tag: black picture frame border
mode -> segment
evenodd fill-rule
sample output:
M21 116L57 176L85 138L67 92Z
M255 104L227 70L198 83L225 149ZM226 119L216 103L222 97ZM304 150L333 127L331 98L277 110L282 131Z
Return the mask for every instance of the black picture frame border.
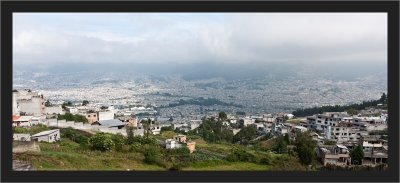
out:
M399 1L393 1L97 1L1 1L1 8L1 127L1 181L12 182L28 182L32 181L39 182L117 182L188 182L192 181L199 182L265 182L269 181L278 182L322 182L326 181L333 182L399 182L399 176ZM386 12L388 16L388 79L389 121L394 122L389 124L389 167L387 171L361 171L357 172L349 171L330 171L308 172L286 171L279 172L265 171L194 171L190 172L182 171L139 171L135 172L119 171L12 171L12 127L11 123L12 105L12 14L18 12Z

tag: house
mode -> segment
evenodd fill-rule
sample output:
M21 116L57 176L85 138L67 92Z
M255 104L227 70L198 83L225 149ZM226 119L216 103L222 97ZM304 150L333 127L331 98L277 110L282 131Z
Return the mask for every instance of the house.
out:
M360 145L362 145L364 151L366 152L370 152L374 150L379 150L383 149L383 142L380 138L379 140L379 136L367 135L366 136L362 136L360 139Z
M161 133L161 125L155 125L151 127L151 131L153 135L157 135Z
M101 111L100 113L99 111L98 118L99 121L108 120L114 119L114 112L110 111Z
M177 141L173 139L168 139L165 141L166 145L166 149L172 149L181 148L182 146L182 144Z
M337 144L338 145L320 145L317 150L317 157L325 167L328 163L329 164L340 166L346 166L351 164L351 159L349 151L346 146L341 145Z
M13 140L16 141L31 141L31 136L32 135L28 134L14 133L13 136Z
M293 129L296 134L307 132L308 129L306 127L300 126L295 126L294 129Z
M128 126L133 127L137 127L138 125L138 119L137 117L127 116L121 116L123 117L119 117L117 118L128 125Z
M34 116L13 116L13 125L14 127L21 126L28 127L32 125L31 123L32 121L32 117Z
M181 134L177 135L174 136L174 140L175 140L182 143L186 143L187 139L187 136L185 135L179 135Z
M96 122L92 123L92 125L108 126L109 127L118 127L118 129L120 129L124 127L125 125L124 123L117 119L112 119L108 120L100 120Z
M37 140L38 142L45 141L43 142L48 142L50 143L55 142L60 140L60 130L58 129L54 129L56 130L51 130L45 131L35 134L31 136L31 140Z
M78 108L74 107L70 107L68 106L66 107L69 112L69 113L74 114L78 114L79 112Z
M196 142L192 141L189 141L188 143L186 135L184 135L178 134L180 135L175 135L173 139L168 139L165 141L166 147L166 149L174 149L181 148L185 147L189 149L190 153L193 153L195 150L195 146Z
M88 121L90 124L91 124L98 121L98 114L94 112L89 112L91 113L87 113L86 112L85 117Z

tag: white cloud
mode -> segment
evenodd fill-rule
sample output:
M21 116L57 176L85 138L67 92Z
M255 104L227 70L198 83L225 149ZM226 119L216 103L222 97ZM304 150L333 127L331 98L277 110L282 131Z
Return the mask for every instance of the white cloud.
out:
M179 14L173 13L163 14L135 13L121 14L78 14L43 14L19 13L14 16L13 50L15 64L30 63L77 62L101 63L106 62L130 62L134 63L145 62L175 62L184 63L209 61L220 62L252 62L297 61L319 62L323 61L338 62L360 61L381 62L386 62L387 23L386 14L382 13L269 13Z

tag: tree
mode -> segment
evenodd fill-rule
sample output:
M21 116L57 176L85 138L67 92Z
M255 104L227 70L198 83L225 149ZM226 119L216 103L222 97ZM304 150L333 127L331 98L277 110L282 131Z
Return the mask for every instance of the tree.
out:
M226 113L221 111L221 113L220 111L218 115L219 119L220 120L222 121L227 120L227 114Z
M251 140L255 138L257 133L257 129L255 125L249 125L245 127L244 127L233 137L233 141L235 142L239 142L246 143Z
M356 115L360 112L354 109L355 108L350 108L350 109L346 111L349 115Z
M89 105L89 101L85 100L83 100L82 105L83 106L87 106L88 103Z
M130 145L134 142L134 138L133 127L129 126L126 127L127 135L126 144Z
M311 136L309 133L301 133L297 135L295 144L297 153L300 161L303 165L310 165L312 161L315 157L315 149L316 145Z
M98 133L96 134L90 138L89 143L91 149L96 150L105 151L113 149L115 147L115 143L114 142L110 136L109 134L102 133Z
M63 107L65 110L66 106L72 106L72 102L70 101L66 101L68 102L64 102L62 105L62 109Z
M325 145L335 145L336 143L337 142L333 141L327 140L329 141L325 141L324 144Z
M143 161L148 164L157 164L159 163L161 154L160 153L156 147L152 146L148 146L146 147L145 147L143 155L144 155L144 159Z
M284 138L280 137L282 138L279 138L277 143L275 147L275 151L279 152L277 153L279 154L288 152L287 151L287 143Z
M352 159L353 164L361 165L362 163L362 161L364 157L364 153L363 148L359 145L350 152L350 155Z
M290 144L290 140L289 135L287 132L284 137L284 142L285 140L286 144Z
M151 133L151 129L152 123L151 119L146 119L148 120L142 120L142 122L146 138L148 138L150 133Z
M385 93L384 92L379 100L381 103L386 103L387 99L387 97Z

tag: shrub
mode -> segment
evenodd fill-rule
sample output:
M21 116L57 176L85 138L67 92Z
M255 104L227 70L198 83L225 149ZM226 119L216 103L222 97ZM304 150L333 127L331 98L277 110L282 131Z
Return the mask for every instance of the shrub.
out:
M116 151L121 151L125 142L125 138L124 136L120 134L117 134L112 136L112 141L114 142L114 146Z
M145 147L143 155L144 155L144 162L148 164L161 164L160 162L160 158L161 154L157 148L156 147L148 146L146 147Z
M140 143L134 142L130 145L130 152L136 152L141 150L142 146Z
M272 163L272 159L270 155L267 155L267 156L260 159L260 164L269 165L273 164Z
M96 150L105 151L113 149L115 147L115 143L114 142L110 136L110 135L103 133L99 133L91 137L89 141L90 147L92 150Z
M254 155L250 153L245 150L241 149L234 149L232 153L229 154L226 158L227 160L232 162L239 161L250 162L254 162L256 161L256 157Z

